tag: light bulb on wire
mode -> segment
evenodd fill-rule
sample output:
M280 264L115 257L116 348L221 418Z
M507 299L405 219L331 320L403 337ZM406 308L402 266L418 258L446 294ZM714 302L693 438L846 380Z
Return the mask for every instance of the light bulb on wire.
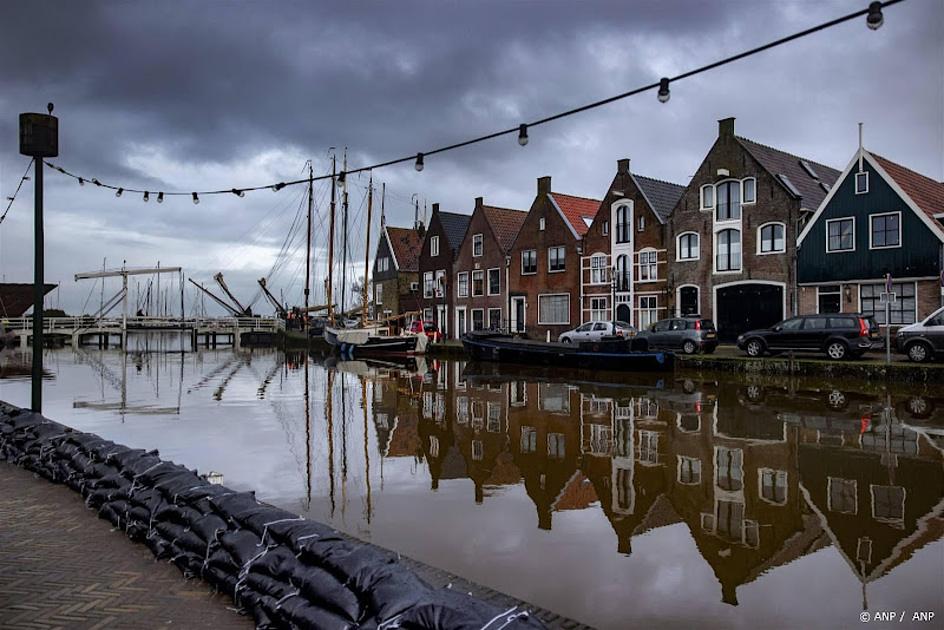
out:
M164 194L163 192L159 192L157 198L157 202L159 203L163 203L164 199Z
M669 79L664 77L659 82L658 98L659 102L664 103L668 102L670 99Z
M884 21L882 10L882 3L878 1L874 1L869 4L867 19L867 27L872 30L877 30L883 25Z
M124 191L123 188L119 187L115 193L116 198L120 198L122 195Z
M148 191L145 191L143 194L143 200L146 204L148 202L150 197Z
M192 196L192 200L195 205L198 204L199 204L199 198L197 193L193 191Z
M424 155L422 152L418 152L416 156L415 169L418 172L422 172L424 169Z
M525 146L529 143L528 130L527 132L528 126L527 124L520 124L519 129L518 142L520 146Z

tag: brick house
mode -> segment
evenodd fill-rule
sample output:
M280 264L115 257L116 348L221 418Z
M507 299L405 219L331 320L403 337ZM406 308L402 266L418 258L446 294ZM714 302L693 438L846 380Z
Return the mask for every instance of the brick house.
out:
M509 254L520 229L527 215L524 211L485 205L482 197L478 197L462 243L458 250L454 264L455 282L455 325L453 329L457 337L470 330L503 327L507 321L509 272Z
M698 168L671 215L668 248L670 267L668 290L674 314L700 314L715 320L721 340L731 340L746 329L769 326L797 310L795 266L797 234L822 201L840 173L834 169L735 135L734 118L719 120L719 136Z
M944 263L944 184L860 148L800 235L798 245L798 274L801 313L861 312L873 315L880 324L885 324L885 309L882 300L885 274L891 273L896 301L890 305L890 322L893 327L918 322L942 305L943 294L941 274Z
M452 282L454 277L453 266L455 256L464 236L471 217L463 214L441 211L438 202L434 204L419 258L420 290L419 301L424 320L433 321L445 337L454 337L450 323L455 292Z
M551 192L551 177L540 177L537 181L537 193L512 248L509 265L509 322L511 330L528 333L533 338L544 338L549 333L555 341L559 334L572 328L580 323L580 258L582 254L582 240L599 209L600 201L592 199Z
M620 320L643 329L668 313L667 286L668 273L666 241L668 219L684 190L683 186L630 173L630 159L617 160L617 172L606 192L593 221L583 239L584 243L580 277L581 299L580 322ZM610 306L615 297L616 307L615 318Z
M422 236L419 230L412 228L404 228L382 225L380 238L378 242L372 273L374 319L381 319L418 309L418 265L419 255L422 245Z

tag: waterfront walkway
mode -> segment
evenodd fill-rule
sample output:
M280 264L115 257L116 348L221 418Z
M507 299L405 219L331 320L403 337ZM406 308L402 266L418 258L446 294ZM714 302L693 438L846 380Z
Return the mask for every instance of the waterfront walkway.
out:
M199 580L185 580L175 565L157 561L145 546L134 543L84 506L82 497L63 485L54 484L5 462L0 462L0 628L37 629L68 628L230 628L249 629L253 627L251 618L238 615L228 597L213 593L207 584Z

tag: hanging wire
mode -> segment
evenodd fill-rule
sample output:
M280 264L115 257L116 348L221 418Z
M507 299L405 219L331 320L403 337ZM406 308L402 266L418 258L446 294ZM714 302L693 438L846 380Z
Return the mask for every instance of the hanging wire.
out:
M346 170L342 175L347 176L413 161L418 171L423 169L426 157L443 153L483 142L507 135L520 133L522 124L529 129L594 109L652 90L667 87L667 83L674 83L783 45L864 16L881 15L880 9L904 2L904 0L887 0L883 2L873 2L867 7L742 52L693 69L672 77L665 77L659 80L600 100L595 101L530 122L526 122L511 127L430 150L415 153L371 165ZM331 173L310 178L306 177L293 180L248 187L234 187L220 190L163 192L163 196L188 196L196 200L198 195L234 194L242 198L245 193L269 188L276 192L288 186L293 186L332 178ZM47 166L84 184L89 178L78 175L44 160ZM147 194L146 190L115 186L93 179L97 187Z
M35 159L31 158L23 175L20 179L18 184L12 196L9 197L7 206L2 215L0 215L0 224L2 224L10 210L25 181L29 180L28 175Z

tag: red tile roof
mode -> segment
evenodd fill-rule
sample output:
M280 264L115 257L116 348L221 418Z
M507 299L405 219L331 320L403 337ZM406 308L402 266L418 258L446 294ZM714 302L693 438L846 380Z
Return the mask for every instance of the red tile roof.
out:
M588 478L584 476L581 472L576 471L555 499L552 508L558 511L585 509L593 503L599 500L594 487Z
M511 248L524 221L527 216L527 212L519 210L503 208L492 206L482 206L486 218L494 233L499 245L502 249L502 253L507 253Z
M422 248L422 240L417 231L411 228L403 228L387 226L386 228L388 239L398 266L398 270L402 272L417 272L419 256Z
M934 180L871 152L872 156L879 164L895 181L898 185L912 200L932 221L936 221L934 215L944 213L944 183L938 182Z
M600 207L601 201L583 197L579 197L555 192L551 192L550 194L561 210L579 237L582 237L589 229L589 223L583 219L585 218L592 221Z

